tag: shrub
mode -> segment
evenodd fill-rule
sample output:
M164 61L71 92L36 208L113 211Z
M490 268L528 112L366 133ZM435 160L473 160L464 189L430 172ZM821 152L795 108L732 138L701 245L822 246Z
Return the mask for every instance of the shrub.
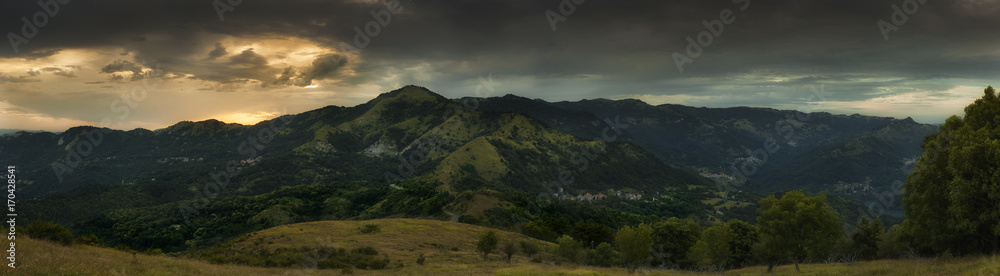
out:
M381 232L381 229L379 225L375 224L366 224L362 226L364 227L359 228L359 232L363 234L368 234L377 233Z
M374 256L379 254L378 250L374 248L369 246L370 247L362 247L356 248L351 251L351 253L358 254L366 255L370 255Z
M622 257L620 253L613 248L608 242L602 242L594 249L588 249L585 254L586 258L586 265L608 267L618 265L621 261Z
M64 245L71 245L74 239L73 235L69 230L58 224L51 222L39 220L35 220L28 224L26 231L28 236L38 239L44 239L60 243Z
M155 256L158 256L163 255L163 251L161 249L157 248L149 248L151 249L147 249L143 254Z
M75 241L76 243L86 245L93 245L98 244L99 240L96 236L91 234L92 235L85 235L77 237Z
M482 225L483 221L482 220L479 216L463 215L459 217L458 222L463 223L477 225Z

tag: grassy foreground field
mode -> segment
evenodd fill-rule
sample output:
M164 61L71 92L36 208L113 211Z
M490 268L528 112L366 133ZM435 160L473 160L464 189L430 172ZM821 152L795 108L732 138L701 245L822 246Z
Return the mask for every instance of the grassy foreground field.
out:
M352 275L629 275L623 268L601 268L553 264L551 255L543 254L543 263L534 263L522 254L515 255L511 264L501 261L494 253L489 261L480 260L473 252L473 245L479 234L490 229L471 225L429 220L397 219L383 219L367 221L328 221L304 223L281 226L246 235L224 245L229 250L244 250L265 246L269 248L324 245L348 248L359 246L371 246L388 255L391 260L388 270L354 270ZM292 275L342 275L341 270L321 270L305 268L285 269L212 264L204 261L164 256L152 256L130 253L111 249L77 245L68 247L20 236L17 241L17 270L3 269L3 275ZM722 275L1000 275L1000 256L947 259L884 260L846 264L803 264L803 274L796 274L792 265L776 267L775 273L768 274L765 267L752 267L729 271ZM702 275L698 273L674 271L640 271L638 275ZM501 241L512 239L517 241L531 239L520 234L498 231ZM378 233L362 234L357 229L366 224L378 224L382 230ZM425 265L416 265L416 257L422 253L427 257ZM554 245L541 242L543 249Z

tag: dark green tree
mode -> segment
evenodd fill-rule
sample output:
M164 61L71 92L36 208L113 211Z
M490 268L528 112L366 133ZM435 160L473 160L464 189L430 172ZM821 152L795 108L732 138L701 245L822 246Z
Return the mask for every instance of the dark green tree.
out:
M619 264L621 260L621 254L617 251L608 243L602 242L594 249L588 249L586 255L586 264L588 265L606 267L614 266Z
M593 249L594 248L601 243L605 242L610 243L613 239L613 230L607 226L589 221L583 220L576 223L572 231L572 237L583 244L583 246Z
M699 224L693 220L689 219L681 219L674 217L670 218L657 224L653 227L653 252L659 256L654 256L660 264L670 264L680 266L686 266L689 264L687 254L691 248L699 239L702 231Z
M912 245L908 242L913 240L911 237L907 236L902 225L892 225L884 234L878 246L878 258L901 258L912 252Z
M753 257L753 246L759 241L760 237L759 232L757 227L746 222L734 219L727 222L726 225L729 229L732 235L732 238L729 242L730 255L732 267L741 267L748 264Z
M884 231L880 218L876 218L873 222L867 216L863 216L859 221L850 235L851 245L852 251L859 255L858 257L865 260L870 260L875 259L878 255L878 247Z
M581 250L583 246L579 241L574 240L571 236L564 235L556 240L557 246L556 254L573 262L578 262L580 256Z
M903 206L907 218L904 224L905 232L912 236L914 242L918 247L939 253L947 250L960 254L978 252L1000 252L1000 180L1000 125L1000 100L991 86L984 90L984 96L965 108L965 118L953 116L946 120L937 133L926 137L922 146L924 153L918 160L915 168L908 177L904 190Z
M539 246L540 247L538 243L534 241L530 241L524 240L520 242L521 249L523 253L525 253L528 257L532 257L533 255L538 253L540 250Z
M786 193L779 199L771 195L759 201L759 216L757 220L759 227L769 249L784 252L790 256L796 267L796 271L800 271L798 264L811 254L822 254L829 251L839 237L844 235L841 225L830 207L825 201L825 195L808 197L801 191L795 190Z
M731 257L731 252L729 246L729 241L732 240L732 233L729 228L722 224L718 224L705 229L701 235L701 239L696 242L688 253L688 258L694 263L711 270L722 271L727 267Z
M652 244L652 231L651 226L644 224L635 227L629 226L625 226L618 230L615 236L615 242L618 249L621 253L623 257L623 261L630 272L633 272L640 267L645 260L649 257Z
M759 241L759 234L756 227L743 221L733 219L723 224L715 225L706 229L702 233L701 238L692 248L688 253L688 257L694 262L708 269L721 270L743 266L749 262L753 256L753 245Z

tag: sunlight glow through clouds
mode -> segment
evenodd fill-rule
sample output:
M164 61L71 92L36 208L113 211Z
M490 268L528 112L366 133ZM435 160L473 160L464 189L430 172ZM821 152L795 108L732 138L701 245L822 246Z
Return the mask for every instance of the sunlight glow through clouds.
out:
M62 128L66 125L97 125L93 123L69 118L55 118L44 114L19 111L16 107L4 101L0 101L0 128L8 128L30 130L41 130L58 129Z
M880 116L890 116L890 114L907 114L918 122L929 123L941 123L946 118L941 116L942 111L959 116L964 116L964 107L970 104L982 95L984 87L974 86L958 86L954 88L941 93L933 93L925 91L891 94L859 101L832 101L824 102L820 110L836 113L856 113Z
M262 111L255 113L234 113L226 114L215 116L209 118L205 118L202 120L215 119L227 123L235 123L245 125L253 125L262 121L272 119L279 116L284 115L280 112L271 112Z
M900 119L897 114L906 114L918 122L934 124L941 123L950 115L964 116L964 107L973 102L982 95L984 87L963 85L941 92L920 91L914 92L898 92L904 90L912 90L912 88L890 87L879 88L881 96L855 101L837 101L836 96L823 102L811 102L816 112L828 112L836 114L859 114L890 117L895 116ZM692 95L688 94L668 95L632 94L612 98L617 100L631 98L641 100L651 105L672 104L688 105L697 107L706 106L712 107L710 103L722 101L735 95ZM801 109L802 103L771 103L770 107L783 110ZM760 93L754 96L769 98L775 98L769 93Z

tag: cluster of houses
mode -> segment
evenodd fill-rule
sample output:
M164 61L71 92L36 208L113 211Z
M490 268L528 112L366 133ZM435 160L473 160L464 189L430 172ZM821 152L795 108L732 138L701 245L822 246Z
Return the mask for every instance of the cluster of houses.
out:
M182 157L170 157L166 158L163 158L156 161L160 162L177 161L183 162L198 161L202 161L203 159L204 158L200 158L194 159L196 158Z
M846 183L842 181L838 181L838 183L834 184L834 191L836 191L854 194L857 193L864 193L869 192L875 190L871 185L871 181L872 181L870 177L866 177L865 181L859 182Z
M243 160L240 161L241 165L252 165L262 159L262 156L257 156L256 158L252 158Z
M605 199L609 196L615 196L626 199L631 200L642 200L642 193L629 193L618 190L612 189L608 189L608 194L603 193L593 194L589 193L573 195L568 195L563 193L563 188L559 188L559 192L552 194L557 198L565 200L586 201L590 201L602 199ZM658 200L654 197L652 201ZM644 202L648 202L648 200L644 200Z
M735 177L722 173L713 173L702 171L700 173L701 176L711 179L722 179L735 180Z
M736 158L735 160L736 162L734 163L738 164L741 162L748 162L752 164L758 164L762 161L758 158L753 156L748 156L750 157L744 157Z

